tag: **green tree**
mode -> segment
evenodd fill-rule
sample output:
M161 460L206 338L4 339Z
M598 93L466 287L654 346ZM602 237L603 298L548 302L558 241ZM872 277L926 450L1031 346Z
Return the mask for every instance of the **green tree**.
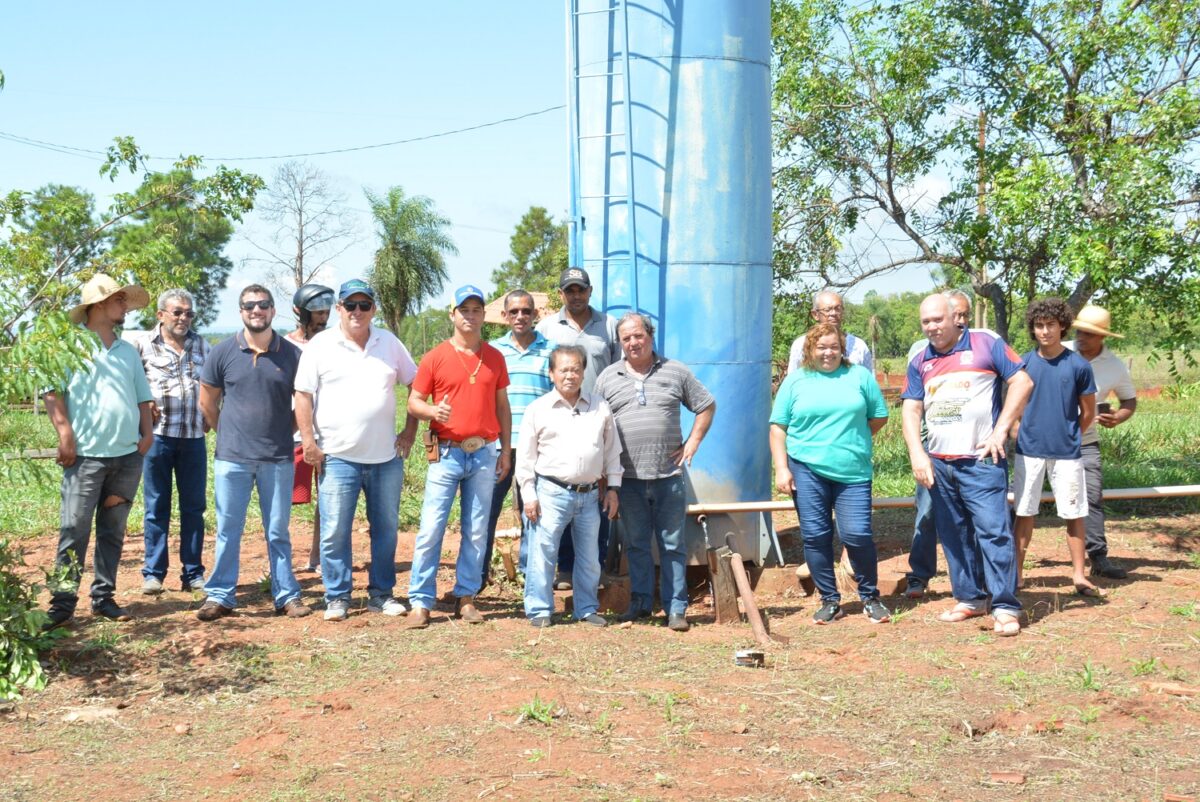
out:
M182 279L181 284L195 296L195 326L199 328L212 322L217 315L218 293L226 286L233 264L222 252L233 235L233 224L226 214L207 207L203 196L197 192L197 181L192 171L186 169L148 175L130 199L137 209L114 228L111 248L103 261L116 272L136 277L145 286L152 286L158 276L175 275ZM142 327L153 326L154 314L151 308L141 314Z
M370 281L379 293L379 302L384 321L392 331L398 332L405 316L417 313L424 302L441 291L448 276L445 264L445 254L457 254L457 249L446 230L451 222L438 213L431 198L421 196L407 197L401 187L393 186L382 196L365 190L379 239L370 274Z
M1169 322L1158 341L1172 347L1194 342L1198 286L1200 179L1194 158L1200 135L1200 90L1194 53L1200 46L1200 1L1083 3L1072 0L925 0L853 4L832 0L778 0L774 3L777 263L791 271L782 275L845 287L872 275L919 265L940 266L950 283L968 282L990 304L997 331L1008 333L1008 308L1045 293L1064 294L1078 307L1098 293L1116 310L1150 297Z
M88 191L75 187L51 184L34 191L29 195L20 214L15 216L12 222L14 228L26 236L22 246L34 251L45 249L45 268L52 271L56 265L63 264L67 274L78 272L105 249L107 237L91 235L97 226L94 197Z
M510 239L510 257L492 272L491 278L499 294L517 288L554 294L560 274L568 267L567 230L565 223L555 223L552 217L544 207L533 206L523 215Z

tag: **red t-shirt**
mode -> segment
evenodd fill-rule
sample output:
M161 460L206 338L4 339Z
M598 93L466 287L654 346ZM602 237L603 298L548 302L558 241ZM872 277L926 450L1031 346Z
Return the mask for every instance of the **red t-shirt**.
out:
M430 425L439 438L460 441L475 436L481 436L490 441L500 437L500 428L496 410L496 394L498 390L506 388L510 382L504 357L496 348L484 343L478 355L458 351L449 341L445 341L426 353L420 362L412 387L417 396L436 405L446 396L452 409L450 419L445 425L432 421ZM475 382L471 383L470 378L474 372Z

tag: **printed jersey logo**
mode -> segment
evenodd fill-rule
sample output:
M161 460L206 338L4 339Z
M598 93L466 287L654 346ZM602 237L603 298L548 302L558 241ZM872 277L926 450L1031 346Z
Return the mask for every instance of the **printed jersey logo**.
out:
M964 351L960 353L960 365L973 365L974 361L974 353L971 351Z

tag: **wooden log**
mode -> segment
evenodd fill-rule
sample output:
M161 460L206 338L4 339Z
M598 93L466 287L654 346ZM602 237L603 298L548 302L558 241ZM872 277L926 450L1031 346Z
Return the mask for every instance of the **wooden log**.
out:
M714 609L716 622L721 624L741 621L737 600L736 584L730 563L733 553L727 546L720 549L708 549L707 553L712 585Z

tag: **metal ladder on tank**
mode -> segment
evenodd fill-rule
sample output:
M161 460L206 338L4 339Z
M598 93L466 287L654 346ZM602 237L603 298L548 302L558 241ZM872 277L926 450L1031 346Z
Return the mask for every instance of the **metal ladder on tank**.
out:
M629 220L626 228L631 280L630 310L638 311L638 262L632 128L628 0L609 0L607 7L580 11L580 0L567 0L568 82L568 123L570 142L570 174L571 186L568 229L569 235L569 265L586 268L589 263L601 263L603 267L603 286L607 288L608 251L599 257L584 260L581 234L587 222L581 216L580 200L603 200L606 213L611 206L625 203ZM606 159L610 164L614 155L612 141L617 137L623 139L626 168L626 194L599 192L584 195L580 172L581 142L587 139L605 139ZM619 77L622 83L623 131L607 130L601 133L580 134L579 86L583 80L603 79L608 81L608 109L617 104L613 97L613 79ZM609 14L610 30L619 32L621 70L612 69L616 54L610 46L608 57L609 70L602 72L580 73L578 18L596 14Z

